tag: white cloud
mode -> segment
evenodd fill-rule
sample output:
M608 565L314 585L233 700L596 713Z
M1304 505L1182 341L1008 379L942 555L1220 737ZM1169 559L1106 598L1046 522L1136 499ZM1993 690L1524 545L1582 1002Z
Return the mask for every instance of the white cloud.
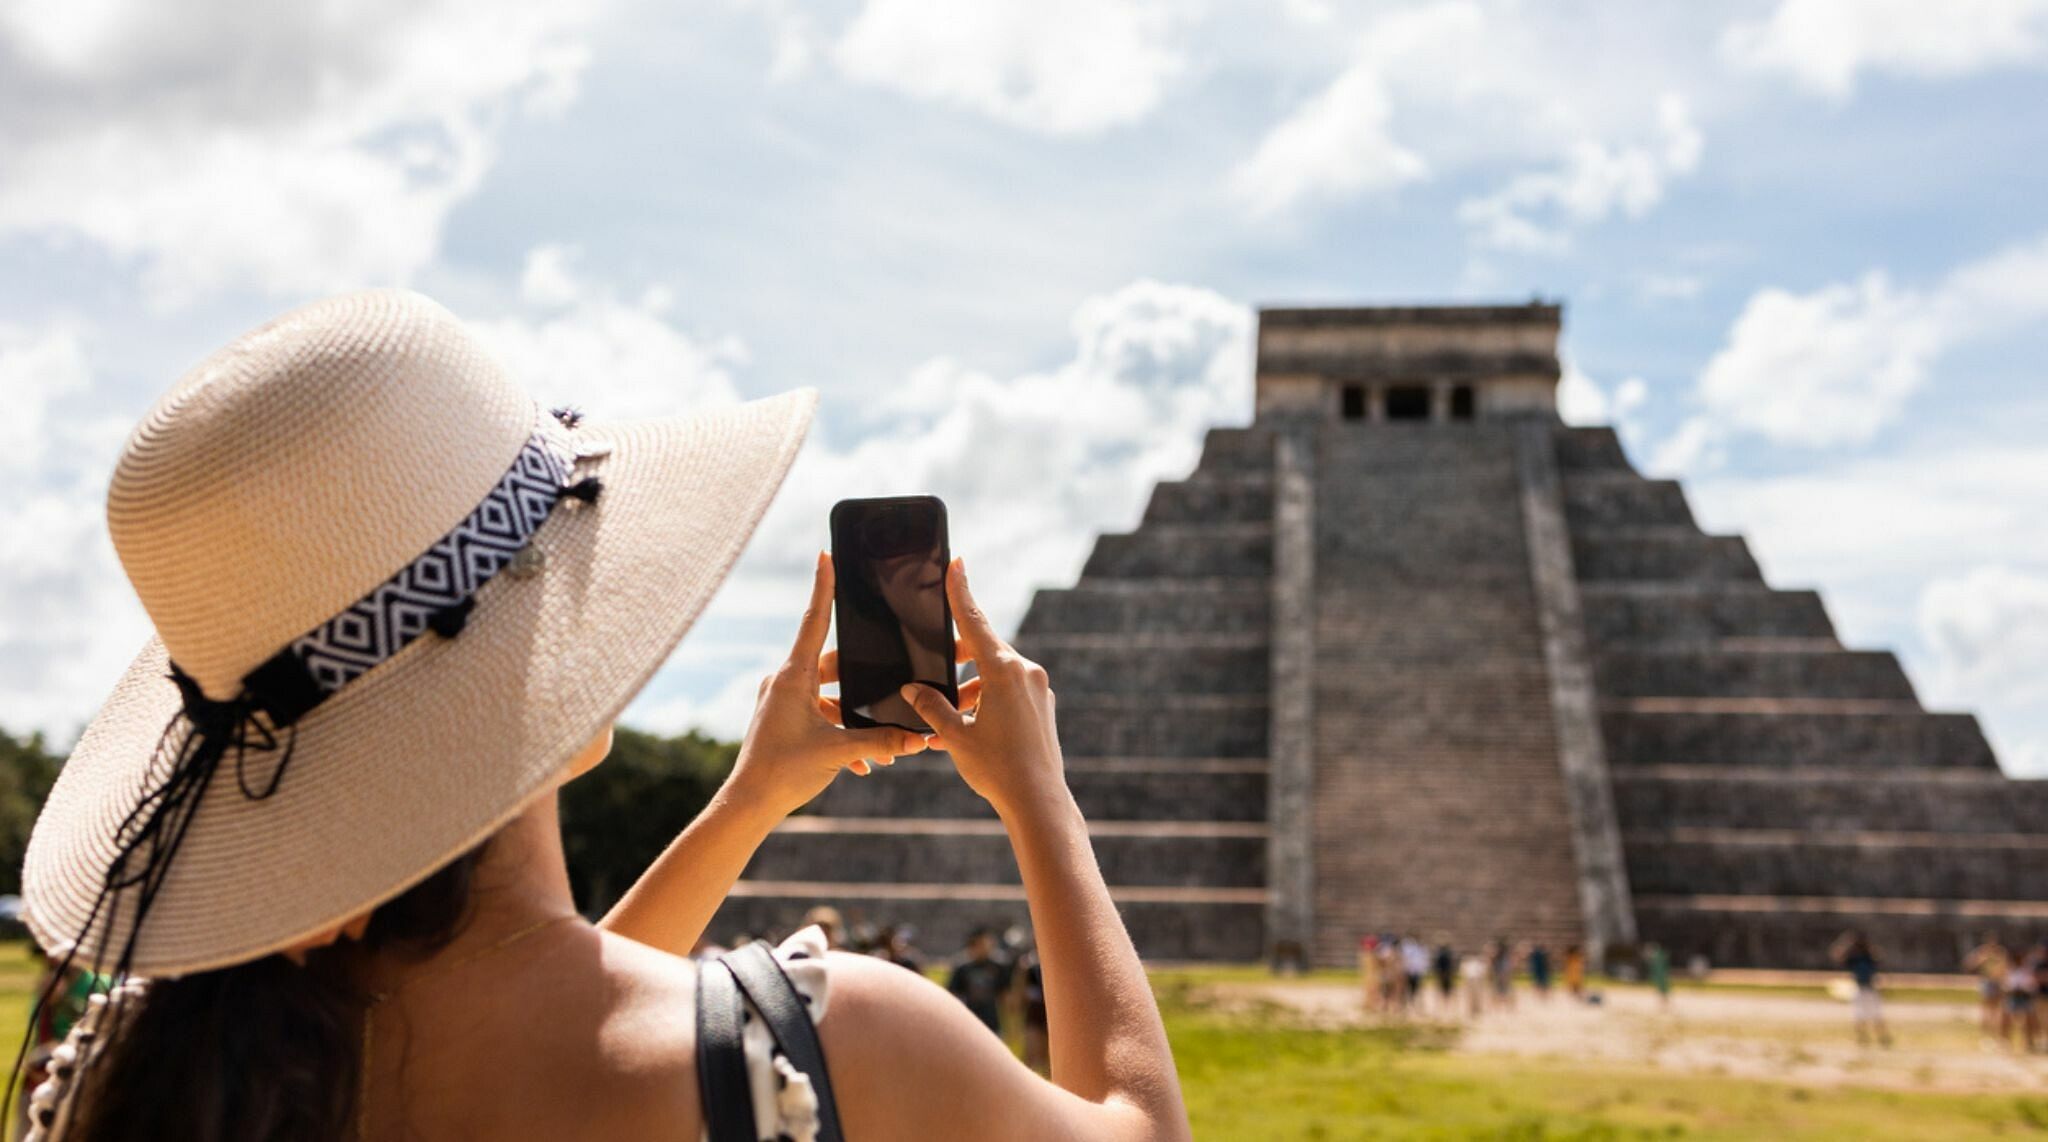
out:
M1739 66L1784 74L1806 88L1838 99L1852 95L1859 72L1887 72L1923 78L1947 78L1996 67L2048 61L2048 0L1944 0L1939 4L1914 0L1782 0L1765 21L1731 26L1720 41L1724 56Z
M86 352L88 332L75 324L59 324L39 331L0 325L0 392L5 392L10 416L0 434L0 476L14 492L0 500L0 725L18 732L40 730L63 746L105 698L112 682L148 637L149 628L114 555L103 520L105 482L128 425L107 412Z
M1752 297L1730 331L1728 344L1711 359L1700 378L1699 396L1711 415L1733 429L1754 432L1779 443L1819 446L1868 440L1892 420L1923 381L1945 334L1926 298L1895 289L1882 273L1870 273L1858 282L1832 285L1803 296L1769 288Z
M1157 108L1167 84L1184 66L1170 36L1176 20L1160 0L987 0L960 4L950 0L868 0L832 52L842 72L851 78L921 98L966 108L1019 127L1052 135L1082 135L1137 122Z
M1928 688L1930 701L1968 701L1983 704L2007 770L2048 777L2048 577L1994 563L1934 581L1921 593L1918 616L1921 637L1932 653L1934 666Z
M1701 296L1706 282L1700 276L1689 274L1644 274L1638 279L1640 294L1647 301L1689 301Z
M512 373L542 403L574 405L594 415L616 418L668 415L705 405L731 403L739 399L729 370L747 361L746 347L735 338L701 339L676 328L667 315L667 300L659 291L628 302L575 276L575 250L550 244L529 251L520 280L526 313L468 322Z
M289 295L406 280L437 254L442 224L453 205L473 192L494 160L496 134L509 113L556 114L572 100L588 54L581 38L589 7L455 0L330 9L297 5L235 5L208 10L127 0L97 0L76 5L0 5L0 130L10 141L0 156L0 232L74 232L138 266L151 299L168 305L236 285Z
M1699 464L1732 435L1749 433L1783 445L1823 447L1865 443L1896 421L1943 353L1961 344L2001 334L2048 316L2048 235L1955 269L1929 290L1902 289L1876 270L1853 282L1831 284L1805 294L1770 287L1753 295L1732 327L1727 342L1702 371L1695 397L1700 409L1660 451L1660 466L1670 470Z
M770 80L779 83L794 80L809 72L820 47L811 12L801 7L793 0L733 0L740 6L758 11L766 24L772 38L772 56L768 72Z
M1346 70L1335 82L1270 130L1253 153L1232 171L1229 184L1232 194L1259 216L1273 215L1301 201L1317 198L1341 198L1364 192L1383 190L1426 178L1428 163L1393 138L1388 127L1392 107L1375 67L1361 62Z
M1704 142L1682 99L1667 93L1657 102L1656 139L1636 146L1613 146L1589 138L1572 145L1560 167L1517 175L1495 193L1461 202L1458 213L1480 243L1499 249L1523 252L1556 253L1569 248L1569 228L1598 222L1616 214L1640 218L1663 199L1670 181L1697 168Z

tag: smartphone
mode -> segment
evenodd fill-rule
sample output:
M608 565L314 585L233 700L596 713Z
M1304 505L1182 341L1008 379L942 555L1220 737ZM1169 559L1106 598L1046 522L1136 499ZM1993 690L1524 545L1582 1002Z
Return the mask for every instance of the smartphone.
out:
M901 687L913 682L935 688L957 705L958 692L952 619L944 579L951 559L945 507L937 497L928 495L839 501L829 515L836 582L835 609L842 717L847 728L891 725L926 733L931 729L900 694Z

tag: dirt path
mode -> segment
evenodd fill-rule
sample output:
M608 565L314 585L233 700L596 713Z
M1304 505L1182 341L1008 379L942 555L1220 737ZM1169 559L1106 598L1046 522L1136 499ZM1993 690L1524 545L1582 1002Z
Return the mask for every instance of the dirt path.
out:
M1647 988L1607 989L1598 1005L1574 1002L1560 994L1541 1004L1524 988L1514 1011L1490 1011L1476 1020L1457 1020L1464 1029L1453 1049L1462 1053L1643 1065L1680 1072L1820 1085L1848 1084L1902 1089L1987 1092L2048 1091L2048 1055L2020 1055L1979 1040L1975 1007L1965 1002L1893 1002L1884 1009L1894 1040L1892 1048L1859 1047L1852 1036L1848 1003L1839 999L1700 990L1680 990L1665 1010ZM1218 984L1213 997L1224 1006L1268 1001L1293 1011L1318 1026L1346 1026L1382 1022L1362 1016L1354 988L1312 983Z

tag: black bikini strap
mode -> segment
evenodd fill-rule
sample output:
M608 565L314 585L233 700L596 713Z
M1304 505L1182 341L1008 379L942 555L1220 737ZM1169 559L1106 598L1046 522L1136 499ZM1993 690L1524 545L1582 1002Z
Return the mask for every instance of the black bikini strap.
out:
M765 943L757 941L721 957L742 991L761 1014L782 1053L792 1065L809 1077L818 1104L819 1142L843 1142L826 1061L804 998L796 989Z
M702 1108L710 1142L758 1142L743 1039L744 1003L733 973L722 961L709 961L700 966L697 995L697 1064Z

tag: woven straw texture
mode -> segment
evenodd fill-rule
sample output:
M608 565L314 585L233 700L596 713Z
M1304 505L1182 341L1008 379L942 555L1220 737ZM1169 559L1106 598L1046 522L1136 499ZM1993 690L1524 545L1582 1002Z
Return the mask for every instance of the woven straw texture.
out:
M730 570L793 461L814 411L815 394L807 391L672 419L612 422L590 417L561 438L584 455L575 472L604 479L597 504L561 504L531 541L544 558L537 574L493 576L458 638L423 636L328 699L298 723L295 759L274 797L251 802L237 790L232 754L214 777L137 944L136 972L164 977L253 959L301 940L402 892L500 827L558 779L567 760L619 714L679 642ZM248 334L186 374L130 436L109 494L109 521L119 554L157 630L73 751L36 825L23 870L27 923L45 948L62 953L78 935L115 848L115 828L165 764L151 761L161 732L179 708L167 661L173 658L216 699L233 695L243 674L405 565L475 508L534 429L552 424L445 309L413 293L387 290L353 294L308 306ZM81 951L118 947L130 922L124 908L110 936L95 931ZM275 758L251 755L259 778Z

